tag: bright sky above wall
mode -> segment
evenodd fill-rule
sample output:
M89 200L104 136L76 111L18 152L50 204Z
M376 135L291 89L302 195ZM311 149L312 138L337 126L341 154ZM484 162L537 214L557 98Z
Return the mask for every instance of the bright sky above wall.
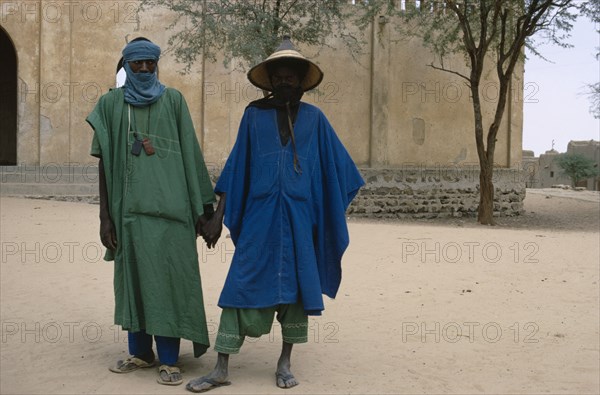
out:
M591 103L586 94L586 85L600 81L600 63L595 56L600 50L600 37L593 23L586 18L579 18L572 31L569 41L575 47L566 48L550 45L540 46L540 53L553 63L530 55L525 65L523 149L532 150L538 156L551 148L554 140L554 149L560 152L566 152L568 141L573 140L600 140L600 120L593 117L589 110Z

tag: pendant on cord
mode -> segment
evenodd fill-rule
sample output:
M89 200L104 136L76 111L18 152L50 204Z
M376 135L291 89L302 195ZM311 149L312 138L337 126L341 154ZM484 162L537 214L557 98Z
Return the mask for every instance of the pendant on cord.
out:
M149 138L139 139L137 132L134 132L134 141L132 146L131 153L136 156L140 155L142 148L143 148L146 155L150 156L155 154L155 151Z

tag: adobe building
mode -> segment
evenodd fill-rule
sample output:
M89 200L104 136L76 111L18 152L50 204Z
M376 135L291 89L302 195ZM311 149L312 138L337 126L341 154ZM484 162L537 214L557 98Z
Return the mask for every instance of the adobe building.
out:
M523 175L527 188L550 188L554 186L561 185L572 186L572 182L570 178L566 176L556 160L562 154L552 148L538 157L534 157L533 151L523 150L522 157L522 165ZM595 162L595 167L600 169L600 141L590 140L588 141L570 141L567 146L567 154L579 154ZM580 181L576 186L590 190L600 191L600 176L595 177Z
M539 183L539 158L535 157L534 151L530 150L522 150L522 163L523 179L525 183L525 188L536 188Z
M186 98L209 169L217 177L235 141L238 125L247 103L263 95L249 83L243 70L233 64L227 67L219 60L213 63L200 56L187 75L179 74L183 68L166 49L172 31L166 29L175 17L164 9L150 9L137 14L139 1L100 1L0 0L0 121L2 194L93 195L97 189L94 171L97 161L88 155L93 131L84 120L101 95L114 86L116 65L125 44L134 37L145 36L161 46L164 54L159 63L161 82L181 91ZM390 18L375 18L369 28L361 32L366 42L362 52L351 57L333 37L327 43L340 49L299 47L300 51L320 65L326 75L318 90L305 95L305 100L321 107L368 182L350 209L356 215L388 217L458 215L477 212L479 170L469 89L460 78L428 67L434 57L415 40L408 41L398 36ZM496 145L496 210L498 214L513 214L521 211L525 190L521 174L523 71L521 66L515 73L506 110ZM482 87L484 118L491 122L498 94L494 68L490 67ZM462 55L447 61L446 65L466 73Z
M571 181L570 178L564 175L562 170L556 161L556 160L560 154L557 150L551 149L540 155L539 160L539 181L538 188L549 188L555 185L571 185Z
M567 148L567 153L572 154L579 154L595 162L595 168L600 170L600 141L591 140L587 141L569 141ZM595 177L580 181L576 187L584 187L590 190L600 191L600 175Z

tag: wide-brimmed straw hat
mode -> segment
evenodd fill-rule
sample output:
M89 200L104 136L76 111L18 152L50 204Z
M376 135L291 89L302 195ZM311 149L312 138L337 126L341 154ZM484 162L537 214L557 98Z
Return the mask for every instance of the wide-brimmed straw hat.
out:
M284 36L281 45L267 59L250 69L247 75L251 83L261 89L272 92L273 88L269 75L269 66L279 61L292 61L307 65L306 73L300 84L304 91L308 91L314 88L320 84L323 78L323 73L317 65L298 52L290 40L290 36Z

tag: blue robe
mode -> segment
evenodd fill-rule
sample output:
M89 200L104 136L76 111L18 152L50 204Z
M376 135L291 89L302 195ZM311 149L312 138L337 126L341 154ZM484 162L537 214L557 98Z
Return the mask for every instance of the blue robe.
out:
M354 163L323 113L317 107L301 102L294 127L296 147L301 173L294 171L292 142L282 147L277 126L277 114L275 109L247 108L242 119L236 142L216 186L216 193L226 193L225 224L230 231L231 238L236 248L228 275L219 300L219 307L244 308L262 308L301 301L307 315L320 315L324 307L322 293L334 298L341 282L341 258L349 242L345 211L364 182Z

